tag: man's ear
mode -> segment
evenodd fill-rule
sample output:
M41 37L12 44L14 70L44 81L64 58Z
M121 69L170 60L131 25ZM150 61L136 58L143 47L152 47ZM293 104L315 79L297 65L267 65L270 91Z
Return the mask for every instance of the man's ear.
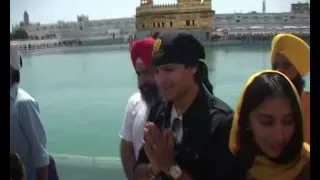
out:
M195 75L198 69L198 67L196 66L194 67L192 67L191 70L193 75Z

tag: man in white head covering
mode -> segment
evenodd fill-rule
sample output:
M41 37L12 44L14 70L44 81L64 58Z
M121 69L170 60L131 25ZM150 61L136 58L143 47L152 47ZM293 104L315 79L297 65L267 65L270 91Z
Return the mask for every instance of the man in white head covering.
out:
M20 61L19 46L18 44L10 44L10 66L15 69L18 70L20 70L21 66Z
M15 103L15 98L17 94L17 86L20 81L20 74L19 70L21 69L22 64L22 60L20 55L18 51L19 47L18 45L14 44L10 44L10 118L11 116L13 111L14 101Z
M18 51L20 46L16 44L10 44L10 153L15 153L19 154L21 158L24 163L28 180L48 180L48 175L49 155L46 149L47 140L46 139L46 135L42 124L40 119L40 115L39 106L36 100L30 95L25 91L19 87L20 77L20 70L22 66L22 62L21 57Z

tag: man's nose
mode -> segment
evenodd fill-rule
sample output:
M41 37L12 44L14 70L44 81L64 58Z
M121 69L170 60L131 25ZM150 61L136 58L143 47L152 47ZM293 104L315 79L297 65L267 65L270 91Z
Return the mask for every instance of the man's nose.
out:
M138 80L140 84L144 84L145 83L147 79L144 75L140 75L138 78Z

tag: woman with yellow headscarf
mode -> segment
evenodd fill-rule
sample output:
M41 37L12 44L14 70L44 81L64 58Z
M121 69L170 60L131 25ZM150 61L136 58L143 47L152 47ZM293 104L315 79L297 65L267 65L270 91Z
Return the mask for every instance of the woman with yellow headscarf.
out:
M310 92L304 91L304 87L305 83L303 77L310 72L310 48L308 44L298 37L294 35L290 34L279 34L273 38L272 45L271 62L273 70L278 70L287 75L293 83L298 91L298 92L301 97L301 104L304 117L305 141L310 144Z
M267 70L256 73L249 78L235 110L234 117L229 139L229 148L238 163L237 168L243 171L238 177L233 176L234 179L271 180L310 180L310 148L308 144L304 142L303 125L303 117L300 108L300 97L293 84L287 76L278 71ZM231 179L226 177L223 179Z

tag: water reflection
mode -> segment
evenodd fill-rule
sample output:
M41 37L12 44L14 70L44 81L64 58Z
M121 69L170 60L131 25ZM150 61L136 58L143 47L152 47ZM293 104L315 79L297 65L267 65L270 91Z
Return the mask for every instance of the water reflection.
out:
M89 59L80 59L80 63L79 61L81 69L81 73L79 74L85 75L88 69L89 62L88 64Z
M111 51L119 51L128 50L129 52L129 44L120 44L116 45L111 45L105 46L105 45L85 46L67 47L59 48L55 48L45 49L37 51L31 52L24 52L21 54L25 57L35 56L39 56L44 55L44 56L51 55L57 55L66 54L64 55L71 54L88 54L100 52Z
M214 50L212 48L208 48L207 50L206 48L206 56L205 61L208 67L208 71L209 77L210 82L213 84L214 87L215 83L215 79L216 75L215 77L216 65L216 59Z
M21 55L23 61L23 65L32 66L32 61L29 59L32 57L32 53L30 52L26 53L25 53Z
M311 85L310 80L310 72L304 77L305 83L306 81L305 86L305 91L310 92L310 83Z
M208 70L210 73L214 73L215 70L215 66L216 60L214 52L212 49L206 49L206 56L205 61L208 67Z

